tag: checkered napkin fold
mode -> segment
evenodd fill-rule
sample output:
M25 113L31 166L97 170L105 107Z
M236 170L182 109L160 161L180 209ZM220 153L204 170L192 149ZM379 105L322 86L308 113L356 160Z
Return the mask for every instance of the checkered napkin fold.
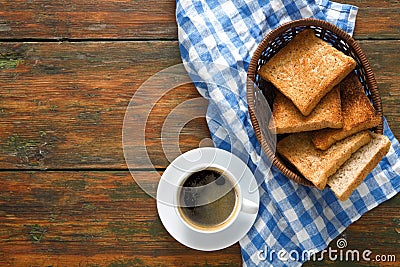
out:
M388 154L358 188L347 201L340 202L328 188L322 191L300 185L286 178L268 162L259 145L250 121L246 100L246 73L251 57L260 41L273 29L288 21L308 17L313 17L331 22L351 35L354 28L357 8L350 5L340 4L324 0L253 0L178 0L176 14L181 55L186 68L200 93L209 100L209 104L206 118L215 146L232 152L246 162L253 172L260 185L260 209L255 223L247 234L240 242L244 266L298 266L307 259L300 257L282 257L282 251L290 252L294 255L304 255L305 252L322 250L350 224L358 219L362 214L395 195L400 189L400 146L385 121L384 132L391 140L392 146Z

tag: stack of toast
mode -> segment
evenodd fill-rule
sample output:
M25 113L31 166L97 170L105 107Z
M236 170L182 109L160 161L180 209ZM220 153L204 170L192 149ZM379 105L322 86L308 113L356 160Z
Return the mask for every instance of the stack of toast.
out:
M277 152L297 168L299 172L319 189L323 189L328 185L340 200L346 200L364 179L387 153L390 147L390 141L386 136L371 132L370 129L379 125L383 121L372 105L354 71L356 64L354 59L346 55L315 35L314 29L306 29L301 32L257 71L262 78L272 83L278 89L272 107L273 118L268 126L274 133L287 135L277 143Z

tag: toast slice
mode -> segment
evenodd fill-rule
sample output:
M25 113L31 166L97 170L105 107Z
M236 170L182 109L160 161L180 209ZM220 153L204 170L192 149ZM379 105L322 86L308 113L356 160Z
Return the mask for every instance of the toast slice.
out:
M390 140L384 135L371 133L372 139L370 143L362 147L351 156L337 172L328 179L328 184L338 198L343 201L349 198L352 193L362 182L367 176L378 164L381 160L388 152L390 148Z
M316 37L314 31L310 29L306 29L301 32L284 47L265 64L261 67L258 73L262 78L270 82L287 97L291 100L304 116L308 116L323 97L355 68L356 64L355 60L341 52L323 40Z
M339 168L343 164L351 157L351 155L361 147L369 142L371 138L368 131L364 131L349 137L335 144L327 150L323 151L316 148L315 147L312 142L310 132L305 132L292 134L279 141L277 145L277 152L293 164L303 176L314 184L317 188L321 190L325 188L329 176L333 175Z
M269 129L277 134L291 133L316 130L326 128L341 128L343 125L343 120L341 106L339 86L335 86L327 95L322 98L320 102L311 113L309 116L303 116L291 101L278 91L277 92L273 105L273 120L270 120Z
M329 148L332 144L349 136L357 132L375 127L382 121L380 117L372 105L365 93L356 75L353 73L346 77L344 81L340 83L340 87L343 119L343 129L325 129L313 132L313 137L312 139L315 146L320 149L325 150Z

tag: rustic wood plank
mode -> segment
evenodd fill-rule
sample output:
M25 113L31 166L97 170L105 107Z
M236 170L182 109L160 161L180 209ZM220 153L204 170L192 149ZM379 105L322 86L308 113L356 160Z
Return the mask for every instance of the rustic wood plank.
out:
M146 195L135 183L128 172L47 172L0 172L1 189L0 198L0 262L4 266L63 266L205 266L210 262L215 266L240 266L240 253L238 245L212 254L189 249L175 241L164 229L157 215L155 200ZM146 177L147 172L141 174Z
M238 244L216 252L201 252L187 248L177 242L166 232L157 216L155 201L141 190L127 171L87 171L83 172L65 171L28 171L24 172L0 172L0 262L5 266L160 266L241 266L240 250ZM346 237L350 249L372 250L374 255L386 253L395 255L400 258L399 251L394 249L400 245L399 232L400 215L398 209L400 197L398 196L364 215L361 219L349 227L342 236ZM135 172L138 178L145 180L148 172ZM368 262L363 261L359 266L367 266ZM326 257L322 264L330 263ZM334 240L331 247L336 249Z
M394 40L389 43L384 41L375 43L374 41L364 41L360 42L360 45L365 52L373 70L375 74L375 77L378 83L378 87L382 101L383 108L383 112L393 132L398 139L400 136L400 118L399 114L400 110L399 106L400 102L400 87L397 85L400 78L400 74L398 70L400 62L400 57L398 54L398 49L400 46L400 40Z
M15 1L0 0L0 39L38 38L45 39L54 39L73 38L77 39L94 38L141 39L177 39L177 28L175 20L175 1L171 0L152 1L144 1L140 0L134 1L129 0L109 1L104 0L98 1L80 1L76 0L64 1L52 1L48 0L30 1L19 0ZM377 38L399 38L400 23L397 18L400 11L399 1L385 0L346 0L340 2L357 5L359 10L356 27L355 36L360 39Z
M6 169L25 168L57 169L64 168L126 168L122 148L121 129L126 108L132 96L142 83L154 73L180 62L179 50L176 42L135 42L73 43L63 42L61 43L0 43L0 50L0 87L0 114L2 130L0 132L0 168ZM397 51L400 41L361 41L360 43L369 58L380 88L385 113L395 135L400 136L399 112L400 78L397 67L400 61L400 56ZM150 166L144 161L137 160L132 167L139 168L164 168L170 163L162 153L161 129L166 118L181 102L200 97L191 83L174 89L160 99L150 114L146 132L146 142L147 152L152 162ZM185 126L181 132L180 149L184 151L197 147L202 139L210 137L204 118L198 118ZM198 107L192 106L185 115L190 118L196 117L201 111ZM173 133L163 139L164 145L175 141ZM148 93L159 96L159 91L155 88ZM149 110L143 110L139 107L138 116L145 114ZM140 146L139 141L135 139L133 145ZM160 81L161 86L166 81Z
M399 39L399 34L400 24L393 20L397 20L400 9L400 2L396 0L386 0L382 1L376 0L341 0L337 2L354 5L359 8L356 21L356 26L354 34L356 39Z
M3 57L2 62L6 62L4 69L0 70L0 105L2 130L0 134L1 146L1 168L25 167L42 168L78 168L95 167L126 168L121 145L121 131L125 110L136 89L153 74L169 66L181 62L176 42L169 43L159 42L119 43L76 43L46 44L30 43L1 45L0 52ZM160 108L151 113L153 121L161 123L170 110L187 99L200 97L191 84L174 91L163 99ZM201 140L201 131L192 132L189 129L187 141L182 149L188 150ZM148 133L149 147L153 147L151 143L160 142L160 133ZM202 132L206 132L205 123L198 122L203 125ZM162 165L155 163L157 167L165 167L165 160ZM159 154L155 150L153 154Z
M153 1L133 0L106 1L108 0L93 1L65 0L52 1L48 0L30 1L19 0L15 1L6 1L2 0L0 3L1 8L0 13L0 38L10 39L31 38L37 39L88 38L119 38L152 39L156 38L171 39L176 39L177 33L177 28L175 20L175 1L167 0Z

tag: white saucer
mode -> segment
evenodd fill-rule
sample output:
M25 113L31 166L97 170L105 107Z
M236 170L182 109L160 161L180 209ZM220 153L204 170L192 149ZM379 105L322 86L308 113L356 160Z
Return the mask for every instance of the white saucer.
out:
M259 193L256 181L251 171L244 162L234 155L226 151L215 148L199 148L185 153L174 160L167 168L162 176L158 186L157 195L157 207L160 218L164 226L171 236L184 245L191 248L204 251L210 251L222 249L232 245L240 240L249 231L257 216L257 213L250 214L240 211L239 215L236 220L227 228L219 232L213 233L202 233L196 232L185 225L179 217L174 206L166 203L175 203L172 187L176 186L176 178L184 172L180 166L189 166L206 164L212 161L223 166L231 172L235 177L241 177L238 183L242 190L243 197L255 203L259 204Z

